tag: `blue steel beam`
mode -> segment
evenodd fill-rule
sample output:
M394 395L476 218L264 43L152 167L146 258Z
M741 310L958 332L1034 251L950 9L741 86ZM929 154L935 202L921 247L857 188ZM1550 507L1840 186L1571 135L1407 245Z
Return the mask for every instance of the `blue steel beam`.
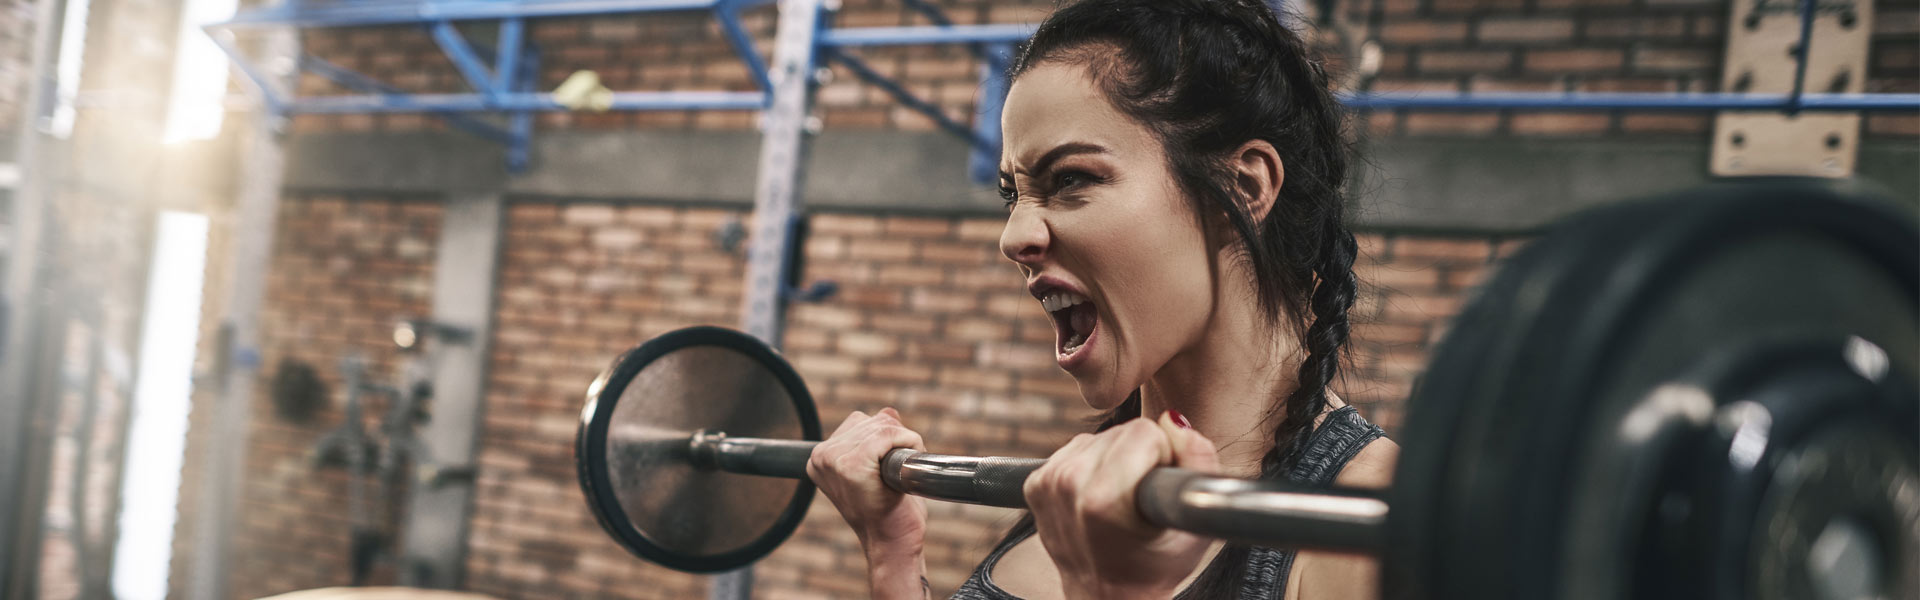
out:
M955 24L940 8L927 3L923 0L902 0L907 7L925 16L936 25L944 27L951 26Z
M479 94L347 95L303 98L287 104L285 109L293 113L391 113L432 111L465 112L503 111L561 111L572 110L556 101L550 92L514 92L499 95L497 102ZM765 105L765 92L666 91L662 92L615 92L611 110L759 110Z
M532 111L519 111L511 114L509 118L509 132L512 140L508 143L507 160L509 173L522 173L530 162L530 145L534 123ZM535 88L539 71L540 56L537 50L529 49L525 58L526 68L517 72L516 81L512 83L522 90L531 90ZM501 78L508 76L503 68Z
M883 90L903 105L932 119L939 127L977 146L987 144L968 127L951 119L940 110L938 106L916 96L910 92L857 58L831 48L820 48L826 58L842 63L863 80Z
M1029 24L998 24L990 25L872 27L825 31L817 42L824 47L885 46L951 43L955 44L972 43L1020 43L1030 38L1037 26Z
M1797 99L1788 94L1725 93L1517 93L1348 92L1339 95L1342 103L1352 109L1490 110L1655 110L1678 111L1763 110L1793 110ZM1797 100L1799 110L1832 111L1920 110L1920 94L1803 94Z
M395 98L407 96L406 92L388 84L377 81L313 55L306 55L301 60L301 67L350 89L378 94L382 98ZM512 134L484 121L457 112L443 111L430 111L458 128L488 140L511 144L513 140ZM291 106L282 108L290 110Z
M275 88L271 79L257 69L251 61L246 59L233 44L233 35L229 32L219 31L203 28L203 32L255 86L260 92L268 113L278 115L284 113L285 99L281 92Z
M499 94L493 84L495 77L458 30L450 21L437 21L430 26L432 37L474 91L489 95Z
M1009 83L1007 77L1007 63L1010 59L1013 49L1011 45L995 45L982 50L986 57L981 67L981 79L976 106L976 115L973 130L975 143L971 145L968 170L971 180L978 184L990 184L996 181L1002 144L1001 116Z
M235 29L285 26L304 27L335 27L388 24L423 23L445 20L491 20L507 18L528 18L678 11L710 10L724 0L428 0L419 2L395 2L337 1L324 3L300 2L244 11L225 22L212 24L207 27ZM772 0L744 0L731 3L738 5L761 4Z
M519 72L524 35L524 19L516 18L502 19L498 30L494 78L491 89L497 94L511 92L515 84L520 81ZM523 89L530 89L534 82L528 80Z
M753 77L758 89L769 92L773 89L765 63L754 48L751 39L739 23L738 12L738 2L733 0L721 0L713 10L714 15L721 27L726 39L738 57L747 65L749 72Z

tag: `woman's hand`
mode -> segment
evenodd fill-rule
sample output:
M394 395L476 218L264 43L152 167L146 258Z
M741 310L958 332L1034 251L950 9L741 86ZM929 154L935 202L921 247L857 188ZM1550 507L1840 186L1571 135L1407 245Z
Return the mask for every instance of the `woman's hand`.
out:
M1053 454L1046 464L1027 478L1024 489L1042 544L1059 570L1066 598L1171 598L1204 557L1212 539L1152 525L1141 519L1134 498L1135 488L1150 469L1169 464L1204 472L1218 472L1218 460L1213 443L1198 433L1164 415L1159 420L1135 419L1097 434L1081 434Z
M923 598L928 594L923 553L927 514L924 500L888 489L880 475L880 461L889 452L898 448L926 449L920 436L903 425L896 410L886 407L872 416L856 411L811 452L806 475L824 493L855 532L867 556L873 598Z

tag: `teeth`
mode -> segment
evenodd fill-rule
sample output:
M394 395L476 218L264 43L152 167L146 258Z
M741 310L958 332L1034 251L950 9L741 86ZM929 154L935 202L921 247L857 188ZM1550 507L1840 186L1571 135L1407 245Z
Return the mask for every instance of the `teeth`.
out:
M1054 291L1043 296L1041 300L1044 309L1048 312L1053 312L1086 302L1087 298L1071 291Z
M1087 334L1077 334L1070 337L1064 345L1062 355L1071 355L1077 351L1085 342L1087 338Z

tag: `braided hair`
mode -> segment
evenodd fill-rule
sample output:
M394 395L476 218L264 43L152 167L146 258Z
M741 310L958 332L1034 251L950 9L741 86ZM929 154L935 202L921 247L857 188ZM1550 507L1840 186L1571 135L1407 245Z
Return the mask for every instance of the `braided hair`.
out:
M1354 305L1356 241L1346 225L1344 194L1351 154L1343 112L1332 95L1328 76L1300 36L1283 25L1272 7L1259 0L1084 0L1062 7L1045 20L1011 66L1013 80L1040 64L1061 63L1084 66L1111 104L1152 133L1164 148L1172 175L1204 224L1225 225L1238 234L1237 257L1248 267L1265 320L1295 334L1306 354L1297 371L1298 387L1273 409L1271 446L1260 463L1263 478L1284 477L1301 458L1314 421L1328 406L1327 387L1338 377L1349 335L1348 310ZM1286 174L1264 220L1253 217L1247 190L1239 186L1227 158L1252 139L1269 142L1280 156ZM1231 597L1252 549L1245 545L1228 545L1181 597ZM1099 419L1099 431L1141 415L1139 391ZM1009 538L1032 530L1030 514L1011 530Z

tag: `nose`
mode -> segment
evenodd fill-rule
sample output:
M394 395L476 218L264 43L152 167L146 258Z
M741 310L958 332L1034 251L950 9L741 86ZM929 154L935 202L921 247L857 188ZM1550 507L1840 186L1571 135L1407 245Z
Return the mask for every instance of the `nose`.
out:
M1003 254L1011 260L1024 266L1033 267L1044 259L1050 240L1050 234L1044 220L1034 210L1016 206L1010 215L1000 238L1000 246Z

